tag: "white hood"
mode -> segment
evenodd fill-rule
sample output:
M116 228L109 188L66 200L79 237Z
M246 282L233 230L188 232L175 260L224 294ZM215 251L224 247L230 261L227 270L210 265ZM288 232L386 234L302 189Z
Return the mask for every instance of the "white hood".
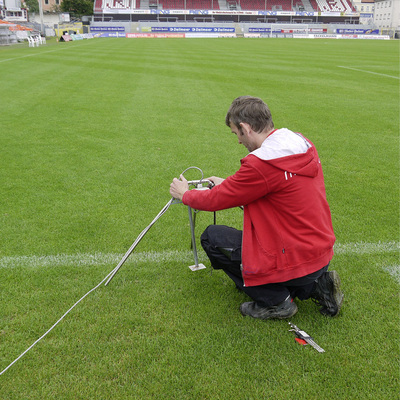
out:
M297 154L306 153L311 146L311 145L301 134L293 132L286 128L282 128L274 131L265 139L261 146L261 147L250 153L263 160L270 160Z

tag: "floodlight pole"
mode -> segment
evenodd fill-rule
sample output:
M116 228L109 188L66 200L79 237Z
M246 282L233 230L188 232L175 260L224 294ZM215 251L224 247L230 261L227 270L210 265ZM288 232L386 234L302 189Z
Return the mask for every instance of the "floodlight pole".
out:
M39 5L39 9L41 25L41 33L44 34L44 30L43 15L43 6L42 1L44 0L38 0Z

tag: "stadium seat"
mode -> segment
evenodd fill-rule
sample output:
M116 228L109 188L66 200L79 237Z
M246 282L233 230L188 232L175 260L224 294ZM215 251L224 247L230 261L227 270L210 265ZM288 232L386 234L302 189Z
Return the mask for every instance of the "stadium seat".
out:
M273 10L292 11L292 4L293 4L292 0L266 0L268 1L262 0L240 0L240 6L242 10Z
M353 7L350 0L316 0L318 4L320 10L324 12L344 12L349 11L349 12L353 11Z
M219 9L219 4L218 0L213 0L215 1L209 0L186 0L186 9L195 9L204 10Z
M309 0L310 3L314 11L319 11L319 9L318 4L316 0Z
M102 5L103 1L101 0L95 0L94 6L94 10L95 14L97 12L102 12Z
M266 1L264 0L241 0L240 2L240 6L242 10L265 10L266 6Z

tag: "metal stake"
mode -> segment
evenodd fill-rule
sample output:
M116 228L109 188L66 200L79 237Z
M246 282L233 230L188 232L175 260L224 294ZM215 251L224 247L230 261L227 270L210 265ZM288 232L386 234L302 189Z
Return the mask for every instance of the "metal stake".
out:
M192 209L189 205L188 207L189 219L190 225L192 242L192 246L194 257L195 264L188 267L193 271L195 271L207 268L203 265L205 264L200 264L198 263L198 259L196 243L194 228L194 223L192 213Z

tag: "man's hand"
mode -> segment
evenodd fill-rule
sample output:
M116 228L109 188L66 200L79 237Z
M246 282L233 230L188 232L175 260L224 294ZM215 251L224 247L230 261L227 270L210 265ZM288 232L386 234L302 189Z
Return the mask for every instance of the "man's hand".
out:
M205 179L208 180L213 181L214 185L218 185L222 183L225 179L223 178L218 177L214 176L212 176Z
M180 174L180 180L176 178L175 177L170 185L170 193L172 197L176 199L181 200L185 192L189 190L188 182L187 181L182 174L181 176Z

